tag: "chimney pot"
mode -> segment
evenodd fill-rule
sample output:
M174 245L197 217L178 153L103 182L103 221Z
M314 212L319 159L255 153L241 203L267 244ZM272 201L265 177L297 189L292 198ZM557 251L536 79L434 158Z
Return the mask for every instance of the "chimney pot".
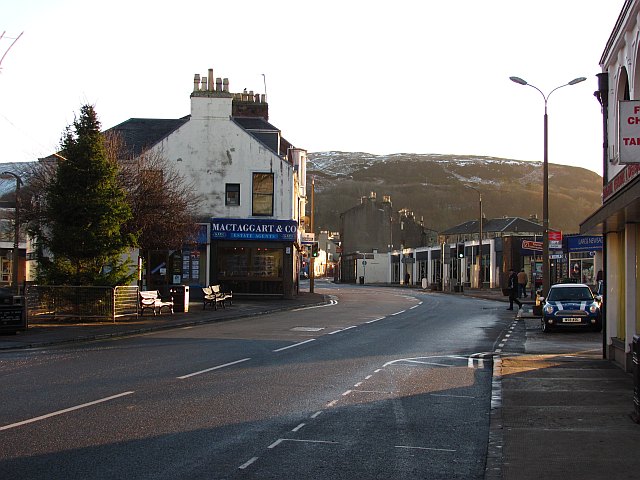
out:
M200 82L200 76L199 74L195 74L194 77L194 92L199 90Z
M213 73L213 69L208 69L208 87L209 91L213 91L214 84L213 83L213 78L214 80Z
M223 90L222 87L222 78L216 78L216 86L215 90L218 92L220 92Z
M229 91L229 80L228 78L224 78L223 81L223 91L228 93Z

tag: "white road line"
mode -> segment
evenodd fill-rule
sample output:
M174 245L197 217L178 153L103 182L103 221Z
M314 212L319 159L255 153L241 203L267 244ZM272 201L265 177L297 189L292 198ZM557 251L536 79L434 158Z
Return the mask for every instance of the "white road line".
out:
M494 351L495 353L499 353L502 352L502 349L495 349Z
M355 326L350 326L343 329L343 331L349 330L350 329L357 328L357 326L353 325Z
M419 305L416 305L411 307L410 306L409 310L417 308Z
M60 415L108 401L125 396L130 395L134 393L134 391L129 391L115 395L79 405L65 409L61 410L37 417L12 424L7 425L0 427L0 431L14 428L46 419L55 416Z
M322 411L318 411L314 413L310 418L314 419L318 417L321 413L322 415Z
M382 394L393 394L393 392L385 391L379 391L361 390L353 390L352 393L363 393Z
M406 310L404 310L394 313L390 314L390 316L395 316L406 312Z
M504 341L502 344L501 342L498 346L501 348L503 348L505 346Z
M359 382L355 384L354 385L355 389L356 388L361 386L363 382Z
M450 452L456 452L456 450L451 449L433 448L425 447L405 446L404 446L399 445L394 447L397 448L411 449L426 450L433 451Z
M382 316L384 317L380 317L366 322L368 324L376 322L382 320L387 317Z
M245 469L257 460L258 460L259 457L252 457L252 458L240 466L239 469Z
M294 344L284 347L283 347L279 349L273 350L273 352L279 352L292 348L311 342L317 340L315 339L310 339L305 341L304 341Z
M277 440L269 446L266 448L270 449L274 448L279 445L285 441L293 442L306 443L310 443L333 444L338 444L338 442L331 441L317 440L295 439L282 438Z
M184 379L205 373L223 368L229 366L230 366L251 360L251 358L246 358L232 362L220 365L210 368L195 372L182 376L176 377L179 379Z
M306 310L310 309L325 308L323 307L333 306L339 303L335 300L330 300L330 303L327 304L304 307L292 310L294 312Z
M349 390L345 391L342 395L343 396L349 395L352 391L353 390Z
M298 431L306 425L305 423L302 423L300 424L293 429L292 428L292 432L296 432Z
M382 369L377 369L373 372L375 373L379 373Z
M279 439L267 447L268 449L272 449L274 448L284 441L286 439Z
M339 333L343 330L335 330L337 331L329 332L328 335L332 335L338 333Z
M365 377L365 380L369 380L372 376L373 375L369 375Z
M338 402L338 400L334 400L332 401L327 404L327 407L331 407L335 406Z

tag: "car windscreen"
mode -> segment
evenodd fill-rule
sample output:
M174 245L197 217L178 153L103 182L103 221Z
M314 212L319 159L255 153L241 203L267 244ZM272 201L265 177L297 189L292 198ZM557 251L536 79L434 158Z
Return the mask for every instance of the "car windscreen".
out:
M561 288L552 288L549 292L548 301L593 301L593 296L589 287L579 288L574 287L570 288L569 287L565 288L559 287Z

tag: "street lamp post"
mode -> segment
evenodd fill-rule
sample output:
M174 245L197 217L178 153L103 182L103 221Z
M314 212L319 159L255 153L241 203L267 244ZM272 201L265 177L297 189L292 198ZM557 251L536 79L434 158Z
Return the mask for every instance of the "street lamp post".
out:
M22 182L21 178L13 172L5 171L0 174L0 178L12 177L16 180L15 199L14 239L12 261L12 285L18 295L19 292L18 281L18 270L19 248L20 217L20 204L19 200L20 196L20 189Z
M482 196L480 190L476 188L469 185L465 185L466 188L472 189L478 193L479 199L479 243L478 258L477 262L479 270L478 277L478 288L482 289L484 280L483 276L482 259L482 250L483 242L482 244L483 232L483 221L482 200Z
M520 85L529 86L538 91L542 96L544 100L544 146L543 169L543 263L542 268L543 284L542 288L543 292L543 296L546 296L550 286L549 255L549 218L548 195L549 180L548 177L548 120L547 107L548 99L553 92L563 87L577 84L586 80L586 77L579 77L555 88L546 95L538 88L519 77L511 76L510 80Z

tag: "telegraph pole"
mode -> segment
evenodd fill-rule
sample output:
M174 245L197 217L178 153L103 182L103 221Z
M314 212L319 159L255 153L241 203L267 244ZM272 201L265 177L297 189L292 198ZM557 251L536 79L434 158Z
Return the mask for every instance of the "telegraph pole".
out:
M312 176L311 189L311 204L310 225L311 233L314 234L314 188L315 180ZM315 273L314 271L315 259L312 254L310 257L309 269L310 289L310 293L314 293L314 283ZM315 235L314 240L315 242Z

